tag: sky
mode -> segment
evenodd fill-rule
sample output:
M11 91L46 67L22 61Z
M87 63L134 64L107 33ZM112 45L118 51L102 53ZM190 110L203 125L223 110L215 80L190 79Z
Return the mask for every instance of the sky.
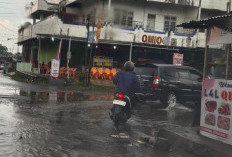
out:
M23 25L26 21L32 22L32 20L28 19L27 16L28 15L25 9L25 6L31 2L33 0L0 0L0 43L5 46L7 46L8 50L13 53L17 53L18 49L16 42L17 43L18 30L19 26ZM21 52L21 47L19 47L19 51Z

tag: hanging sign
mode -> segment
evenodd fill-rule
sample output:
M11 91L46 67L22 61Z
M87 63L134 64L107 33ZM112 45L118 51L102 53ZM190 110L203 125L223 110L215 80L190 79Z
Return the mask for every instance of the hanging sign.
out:
M184 55L183 54L175 53L174 52L173 59L173 64L175 65L179 65L179 66L183 65L183 59Z
M56 59L52 59L51 68L51 72L50 77L54 79L57 79L59 75L60 61L61 60Z
M232 81L228 80L216 79L218 80L212 79L204 79L203 82L201 106L201 124L200 131L201 135L226 143L232 145L232 129L231 125L232 111Z

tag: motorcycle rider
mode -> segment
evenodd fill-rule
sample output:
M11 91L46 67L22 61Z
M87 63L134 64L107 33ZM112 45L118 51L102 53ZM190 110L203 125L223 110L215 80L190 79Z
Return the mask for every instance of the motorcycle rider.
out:
M115 91L118 92L122 93L130 97L132 102L132 108L134 104L133 99L135 92L138 92L140 89L140 83L137 76L136 75L134 71L133 73L134 67L134 63L130 61L126 61L124 65L124 70L121 71L117 73L113 80L113 82L116 87Z

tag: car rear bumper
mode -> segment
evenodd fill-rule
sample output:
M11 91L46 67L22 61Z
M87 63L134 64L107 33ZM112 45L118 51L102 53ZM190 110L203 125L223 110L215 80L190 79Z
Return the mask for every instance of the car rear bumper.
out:
M141 98L148 99L157 100L162 96L162 92L161 89L155 88L153 90L152 88L149 92L147 91L142 91L138 93L135 93L136 97Z

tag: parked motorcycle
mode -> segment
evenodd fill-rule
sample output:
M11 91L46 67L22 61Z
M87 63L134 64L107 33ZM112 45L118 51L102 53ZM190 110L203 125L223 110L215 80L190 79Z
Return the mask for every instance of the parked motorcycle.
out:
M127 122L127 121L131 116L131 112L132 106L130 97L121 93L116 93L115 95L115 99L113 101L113 108L112 106L110 117L114 123L115 128L118 130L119 124L122 124Z

